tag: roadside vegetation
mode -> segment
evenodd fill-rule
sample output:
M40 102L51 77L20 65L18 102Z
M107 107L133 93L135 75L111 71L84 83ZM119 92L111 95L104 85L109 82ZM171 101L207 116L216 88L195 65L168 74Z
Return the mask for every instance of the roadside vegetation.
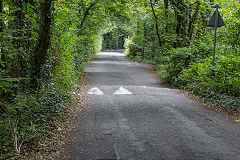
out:
M31 142L40 140L42 135L50 130L53 118L64 113L72 97L73 91L77 83L81 83L81 78L84 74L84 63L91 60L97 52L107 49L125 49L125 53L133 60L150 63L156 65L157 71L162 79L176 86L193 92L223 106L240 110L240 2L233 0L222 1L218 0L189 0L185 1L181 0L74 0L67 1L59 0L31 0L27 1L19 0L12 1L0 0L0 129L0 159L6 159L22 154L22 148ZM223 7L220 12L227 25L218 29L218 38L216 60L216 65L213 76L211 64L213 48L214 29L206 27L208 21L213 13L211 5L219 3Z
M34 0L27 1L19 0L12 1L0 0L0 97L0 159L16 158L23 153L21 149L34 142L42 138L43 134L50 131L52 126L51 122L56 116L64 114L72 97L73 90L77 83L81 83L81 77L84 76L84 62L90 61L94 57L95 53L100 51L102 46L102 35L110 30L114 26L113 22L118 23L121 21L117 17L122 15L124 5L122 2L110 0L103 1L97 0L73 0L67 1L59 0L55 1L49 0L42 0L38 1Z
M180 0L176 1L170 0L158 1L151 0L147 1L137 1L131 11L131 19L127 31L129 35L125 43L125 53L131 58L137 61L145 62L155 64L159 76L165 81L173 85L190 91L219 105L230 109L234 109L240 111L240 2L233 0L221 1L223 0L210 0L206 1L194 0L184 1ZM214 4L219 4L223 7L219 11L225 22L226 26L218 28L217 34L216 65L214 69L212 66L214 34L214 29L206 26L215 9L210 6Z

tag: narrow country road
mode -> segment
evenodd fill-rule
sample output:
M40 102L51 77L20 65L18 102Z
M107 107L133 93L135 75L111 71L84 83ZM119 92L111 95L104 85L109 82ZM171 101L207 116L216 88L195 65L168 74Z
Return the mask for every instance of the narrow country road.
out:
M139 160L181 159L240 159L240 127L239 123L229 120L224 116L207 109L202 105L180 94L175 90L164 87L160 83L149 71L148 66L132 62L127 59L124 54L116 52L100 52L93 62L87 65L86 70L89 77L90 85L89 91L85 93L92 97L90 101L86 106L80 116L80 120L72 134L74 140L69 145L68 149L69 159L89 160L104 159Z

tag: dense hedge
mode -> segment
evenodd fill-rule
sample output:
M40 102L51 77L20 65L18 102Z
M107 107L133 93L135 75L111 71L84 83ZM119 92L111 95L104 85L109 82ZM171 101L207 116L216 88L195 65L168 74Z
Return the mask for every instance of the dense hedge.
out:
M240 57L233 55L219 55L216 59L216 65L214 69L212 67L212 58L210 57L205 59L201 62L191 64L188 69L183 70L181 74L178 78L179 85L185 88L194 92L195 93L207 98L217 99L213 101L223 102L221 104L225 106L230 107L236 108L240 110L239 104L240 86Z
M216 65L214 69L212 67L212 59L210 58L204 59L202 62L198 63L191 64L188 69L185 69L178 78L182 85L192 89L195 88L191 86L199 86L199 88L202 92L211 93L227 94L227 95L236 97L240 95L240 57L233 56L233 55L224 56L220 55L222 56L217 56L216 61Z

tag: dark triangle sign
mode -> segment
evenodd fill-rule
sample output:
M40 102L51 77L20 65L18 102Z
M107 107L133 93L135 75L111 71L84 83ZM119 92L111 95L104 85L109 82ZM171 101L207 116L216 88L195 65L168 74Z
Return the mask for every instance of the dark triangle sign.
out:
M225 26L225 22L224 22L222 17L221 17L220 13L216 11L215 11L208 23L207 26L208 27L215 27L216 12L218 13L218 20L217 27L220 27Z

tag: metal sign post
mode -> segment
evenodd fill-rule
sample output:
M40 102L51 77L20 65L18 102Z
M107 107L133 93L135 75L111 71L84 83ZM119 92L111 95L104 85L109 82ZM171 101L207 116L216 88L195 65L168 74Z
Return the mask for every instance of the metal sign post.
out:
M216 8L216 9L213 15L207 25L209 27L215 27L215 31L214 44L213 57L212 64L213 70L213 74L214 76L215 60L216 47L217 35L217 28L223 26L225 26L225 24L219 12L218 11L219 7L220 8L222 7L218 4L214 6L212 6L212 8Z
M214 44L213 57L212 66L214 69L215 65L215 60L216 46L217 31L218 17L218 8L219 8L221 7L216 5L215 20L215 29Z

